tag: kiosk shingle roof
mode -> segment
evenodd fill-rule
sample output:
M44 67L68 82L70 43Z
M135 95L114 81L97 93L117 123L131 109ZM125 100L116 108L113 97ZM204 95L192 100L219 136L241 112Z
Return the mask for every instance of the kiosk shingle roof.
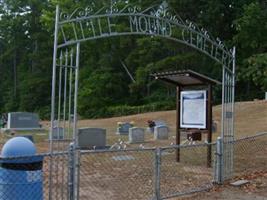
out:
M182 70L180 71L173 71L163 72L151 74L154 78L179 86L192 86L197 85L195 86L201 85L205 85L209 84L213 85L217 84L221 84L219 81L212 79L204 75L191 70Z

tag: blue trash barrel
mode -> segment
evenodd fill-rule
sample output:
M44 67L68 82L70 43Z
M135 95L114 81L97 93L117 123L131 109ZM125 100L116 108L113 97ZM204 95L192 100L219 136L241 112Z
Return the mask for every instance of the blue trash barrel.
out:
M43 156L36 156L36 148L34 144L28 139L24 137L15 137L6 142L2 149L0 161L0 200L43 200L43 175L42 170Z

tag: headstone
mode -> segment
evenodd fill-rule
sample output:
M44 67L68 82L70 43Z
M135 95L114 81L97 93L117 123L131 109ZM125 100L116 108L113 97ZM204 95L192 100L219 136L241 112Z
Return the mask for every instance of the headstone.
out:
M53 123L53 127L59 127L60 125L61 124L57 121L59 120L54 120Z
M154 133L154 130L155 126L167 126L166 122L162 120L148 120L148 124L149 128L148 126L147 131L148 132L152 134Z
M121 122L120 127L117 128L117 134L120 135L128 135L129 133L129 129L133 127L133 125L127 122L126 123L122 123Z
M39 119L38 115L34 113L22 112L11 112L13 113L8 113L7 128L7 129L18 130L24 130L39 129L41 128L39 123Z
M52 135L52 139L55 140L63 140L64 138L64 128L60 127L54 127L53 130Z
M265 92L265 100L267 100L267 92Z
M160 125L162 126L156 126L154 132L154 139L157 140L161 140L168 139L169 132L169 128L166 126Z
M22 137L24 137L28 139L32 142L34 143L34 140L32 135L22 135Z
M97 149L101 148L106 147L106 130L101 128L82 128L78 130L78 147L82 149L90 149L97 148Z
M142 128L132 127L134 128L130 128L129 131L129 143L140 143L144 142L144 129Z

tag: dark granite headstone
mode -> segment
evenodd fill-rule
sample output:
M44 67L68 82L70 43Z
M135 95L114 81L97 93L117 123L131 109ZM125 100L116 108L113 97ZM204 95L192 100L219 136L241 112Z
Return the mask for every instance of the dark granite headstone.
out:
M129 133L129 129L133 127L133 125L127 122L126 123L122 123L120 126L120 127L117 128L117 134L120 135L128 135Z
M36 129L40 129L41 128L39 122L39 117L38 115L34 113L22 112L11 112L13 113L8 113L7 129L22 130Z
M93 148L98 149L106 147L106 130L101 128L80 128L78 131L78 147L82 149L91 149Z

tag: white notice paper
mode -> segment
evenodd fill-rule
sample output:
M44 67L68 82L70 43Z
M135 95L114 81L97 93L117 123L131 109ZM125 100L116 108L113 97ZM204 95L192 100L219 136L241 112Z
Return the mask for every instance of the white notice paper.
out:
M206 128L206 91L204 90L200 90L196 91L185 91L181 92L181 108L180 115L181 119L180 122L180 126L183 128Z

